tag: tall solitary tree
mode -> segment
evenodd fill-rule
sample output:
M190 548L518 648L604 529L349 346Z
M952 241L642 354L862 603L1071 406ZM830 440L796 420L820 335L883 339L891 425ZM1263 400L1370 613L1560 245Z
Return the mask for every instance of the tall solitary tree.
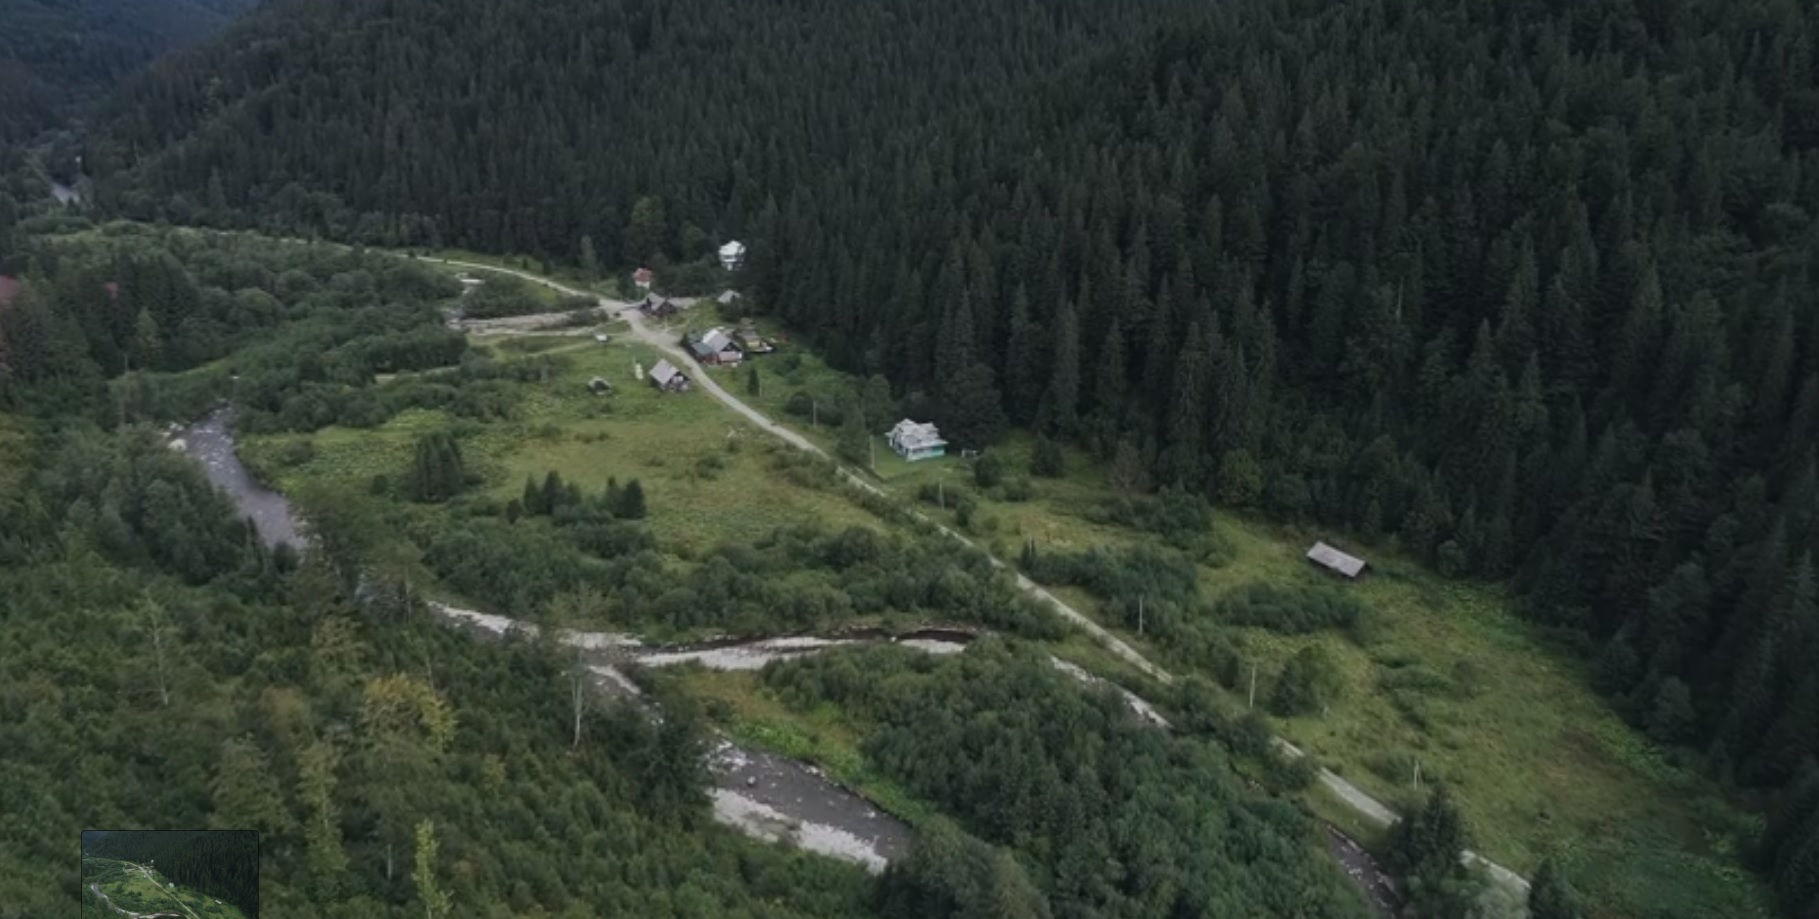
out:
M422 820L415 826L415 866L411 877L425 911L425 919L436 919L449 915L451 899L447 891L436 882L435 871L439 846L432 821Z
M1553 858L1545 858L1531 882L1528 900L1529 919L1580 919L1583 915L1576 898L1561 874Z
M665 216L663 202L657 197L647 196L638 199L632 208L624 234L624 255L627 261L634 265L643 265L660 253L665 229Z
M592 237L584 234L579 241L579 260L583 278L586 282L591 284L597 280L599 267Z

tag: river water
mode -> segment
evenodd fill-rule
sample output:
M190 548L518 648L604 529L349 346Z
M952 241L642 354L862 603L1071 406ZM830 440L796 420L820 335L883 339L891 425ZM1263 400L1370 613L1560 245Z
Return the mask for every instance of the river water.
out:
M177 432L169 442L170 447L184 452L197 460L209 482L227 494L243 516L251 518L263 541L271 548L285 543L300 551L306 547L300 522L284 496L260 483L237 456L231 426L232 414L230 409L220 408Z
M866 798L829 778L818 767L769 753L745 749L722 737L716 740L707 760L714 779L713 812L717 820L753 836L855 863L876 874L908 852L912 834L908 826ZM626 633L562 631L557 640L586 654L593 689L604 695L635 699L643 694L621 668L626 662L655 668L691 663L718 670L755 671L770 662L858 644L889 643L930 654L958 654L974 636L964 630L931 628L895 636L876 630L825 636L790 636L712 641L685 646L651 646ZM270 546L287 543L303 549L302 526L285 497L259 483L237 456L231 426L231 410L223 408L176 432L169 444L196 459L210 482L225 492ZM1325 831L1329 851L1381 916L1396 916L1394 890L1372 857L1330 825ZM444 622L497 641L516 629L534 633L535 627L493 614L431 603L431 612ZM1150 727L1167 730L1171 725L1145 700L1057 657L1052 664L1085 686L1115 690L1136 718Z

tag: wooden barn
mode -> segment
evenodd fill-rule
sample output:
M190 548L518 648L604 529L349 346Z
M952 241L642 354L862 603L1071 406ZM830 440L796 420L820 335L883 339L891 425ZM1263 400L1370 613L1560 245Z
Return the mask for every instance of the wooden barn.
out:
M687 376L667 360L660 360L649 372L648 376L654 386L662 392L687 392L690 387L690 382Z

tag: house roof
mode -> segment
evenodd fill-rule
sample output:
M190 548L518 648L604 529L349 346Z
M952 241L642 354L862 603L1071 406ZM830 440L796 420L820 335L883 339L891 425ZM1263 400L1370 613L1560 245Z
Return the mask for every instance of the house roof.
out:
M641 267L633 272L633 276L634 280L641 283L650 281L654 276L654 272L648 268Z
M904 418L894 426L890 433L891 437L906 448L911 449L946 445L946 441L942 439L936 426L932 423L920 423Z
M18 279L0 274L0 307L8 306L17 296L23 285Z
M677 368L665 359L660 361L650 369L650 377L660 384L667 384L672 379L679 376L686 378Z
M725 304L731 303L741 298L741 294L734 290L729 289L716 296L717 302Z
M701 342L716 351L722 351L736 347L727 333L721 328L715 328L710 330L701 337Z
M1315 563L1338 572L1348 577L1356 577L1366 567L1366 562L1339 550L1323 542L1317 542L1306 552L1306 557Z
M719 248L720 255L725 256L736 256L742 254L745 250L745 246L739 241L733 240L726 243Z
M688 348L695 355L701 358L705 358L718 352L718 349L711 346L703 339L691 336L687 341Z

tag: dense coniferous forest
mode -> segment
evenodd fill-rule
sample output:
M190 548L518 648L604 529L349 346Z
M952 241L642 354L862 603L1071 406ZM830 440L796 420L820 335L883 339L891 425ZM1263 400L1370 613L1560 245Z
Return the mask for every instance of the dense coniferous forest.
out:
M169 831L153 833L112 832L84 842L84 855L130 861L141 864L154 863L159 874L180 885L200 891L238 906L247 916L256 919L259 911L259 839L255 831L225 830L221 831Z
M41 132L62 127L66 119L99 100L122 79L148 64L155 56L190 44L211 34L258 0L0 0L0 119L0 143L31 140Z
M1794 4L1434 4L1407 2L1288 8L1268 28L1176 30L1068 76L1033 102L989 107L990 116L955 120L785 200L761 239L758 300L818 336L836 363L886 375L961 442L986 443L1007 420L1085 442L1137 482L1184 485L1234 505L1398 541L1448 574L1513 580L1535 620L1586 632L1598 647L1597 684L1657 742L1697 749L1715 774L1750 788L1787 789L1819 754L1819 685L1803 663L1819 652L1813 564L1819 403L1819 311L1811 294L1817 126L1809 23ZM1790 911L1815 903L1819 821L1784 816L1761 855Z
M262 9L223 40L163 63L116 97L88 151L91 168L106 181L101 200L125 215L281 228L377 242L430 242L575 260L585 235L604 262L640 262L654 253L698 257L727 236L752 231L763 207L834 163L864 154L903 125L933 121L989 92L1020 84L1190 5L1180 0L1027 0L997 4L942 0L766 2L553 2L531 8L486 1L289 2ZM163 155L181 141L185 154Z

